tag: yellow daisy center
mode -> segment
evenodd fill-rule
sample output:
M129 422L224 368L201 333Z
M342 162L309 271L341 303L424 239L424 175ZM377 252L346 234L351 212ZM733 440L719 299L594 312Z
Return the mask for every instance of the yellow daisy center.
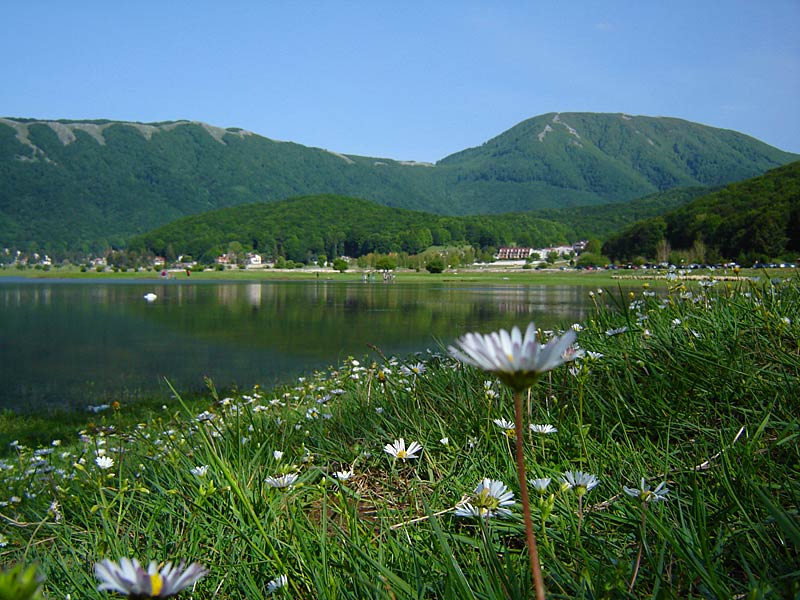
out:
M405 450L401 450L397 451L397 457L403 459L405 459L407 456L407 451Z
M163 585L163 581L161 576L158 572L150 575L151 592L151 596L155 597L159 594L161 590Z

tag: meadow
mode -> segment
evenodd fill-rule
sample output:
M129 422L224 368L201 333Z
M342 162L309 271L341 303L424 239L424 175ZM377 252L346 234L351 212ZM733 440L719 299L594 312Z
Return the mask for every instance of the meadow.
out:
M37 447L12 442L0 462L0 561L35 567L47 598L102 598L92 566L105 558L198 562L209 571L180 595L186 598L532 598L534 594L520 504L512 393L492 374L457 362L444 347L407 357L384 356L380 348L279 388L218 392L210 380L205 397L182 402L182 410L148 412L152 417L137 423L125 405L112 405L77 437L54 439ZM587 288L595 310L585 323L563 323L563 331L578 333L575 359L544 374L524 396L524 454L541 569L548 598L791 598L800 594L799 458L800 290L796 276L698 284L673 283L666 289L621 293L612 286ZM539 332L544 340L560 332Z

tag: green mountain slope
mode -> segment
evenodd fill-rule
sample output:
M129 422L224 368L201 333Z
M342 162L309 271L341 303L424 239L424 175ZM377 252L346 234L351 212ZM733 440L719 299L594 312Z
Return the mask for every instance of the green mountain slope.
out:
M629 259L637 256L656 257L657 245L664 240L674 249L688 249L700 242L710 256L737 260L747 263L757 260L769 260L800 252L800 160L770 171L764 175L733 184L696 199L682 207L668 212L661 216L636 223L608 240L603 247L604 254L616 259Z
M565 242L567 238L567 226L527 215L469 216L460 217L446 216L388 207L363 199L332 195L313 195L266 203L250 204L226 208L184 218L132 239L128 246L140 252L151 252L161 255L173 253L188 254L209 262L226 250L231 242L239 242L244 248L275 257L280 256L303 263L311 256L323 254L331 258L342 254L357 257L372 252L405 252L415 254L434 244L467 243L477 248L514 244L542 246Z
M747 178L799 158L736 132L713 128L673 118L630 116L622 114L552 113L524 121L481 146L449 156L438 164L452 169L449 176L453 194L464 199L476 199L478 195L503 197L503 211L507 211L515 203L530 209L529 198L539 196L542 206L569 206L628 200L672 188L686 186L716 186Z
M452 155L433 165L345 155L291 143L271 140L239 129L225 129L186 121L148 124L105 121L56 122L0 118L0 245L56 251L66 248L101 249L109 245L122 246L130 237L187 215L245 203L273 201L299 195L324 194L359 196L388 206L448 215L485 214L624 201L676 186L721 184L752 176L798 158L743 135L678 120L605 114L572 113L546 115L525 121L482 146Z

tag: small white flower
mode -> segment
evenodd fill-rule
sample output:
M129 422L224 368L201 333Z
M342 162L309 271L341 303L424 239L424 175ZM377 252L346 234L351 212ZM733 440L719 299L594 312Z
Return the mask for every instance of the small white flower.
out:
M579 323L574 323L571 325L571 329L576 332L580 332L583 330L583 326Z
M400 439L394 440L392 444L385 444L384 451L389 454L404 461L408 459L417 458L417 453L422 450L422 446L417 442L412 442L406 450L405 442L403 438L398 438Z
M511 517L511 511L506 507L514 504L514 495L502 481L485 478L478 485L470 501L455 508L454 515L461 517L481 517L487 519L494 517Z
M579 471L566 471L562 479L562 482L566 489L574 489L578 496L582 496L593 488L600 482L595 475Z
M377 414L383 414L384 410L383 407L379 407L381 406L375 408L376 415Z
M783 323L788 326L789 325L791 325L791 319L788 317L782 317L781 319L782 323Z
M549 424L530 424L529 427L532 432L542 434L550 434L557 433L557 428Z
M275 450L274 452L273 450L273 456L276 461L280 461L282 458L284 454L284 452L279 450Z
M516 432L515 424L514 423L501 418L502 419L494 419L495 425L504 430L505 435L509 437L514 437Z
M95 564L94 569L96 577L101 581L97 591L114 591L131 598L166 598L175 596L182 590L191 586L201 578L207 574L207 569L195 562L186 567L184 560L174 568L172 562L168 562L159 570L157 561L151 561L146 571L136 559L121 558L118 564L107 559Z
M531 485L538 493L543 494L551 482L551 478L537 478L539 479L528 480Z
M293 486L298 479L298 475L294 473L290 473L274 477L269 475L264 481L268 486L276 488L287 488Z
M341 481L345 481L349 479L353 476L353 471L351 470L346 470L342 471L336 471L334 474L335 478Z
M666 501L667 499L666 495L671 491L666 486L666 482L660 483L654 490L650 490L650 486L646 483L644 478L641 478L640 488L630 488L626 486L622 486L624 491L629 496L637 498L643 502L651 502Z
M110 469L114 464L114 459L108 456L98 456L95 458L95 462L99 468L104 469Z
M285 587L288 583L288 575L284 574L272 580L268 583L267 590L269 593L273 593L280 588Z
M456 360L495 374L505 383L516 390L522 390L533 384L542 373L552 370L571 359L568 352L577 335L572 329L560 337L554 337L545 344L538 343L535 323L529 323L524 336L516 326L510 332L503 330L485 335L474 333L467 333L456 341L457 346L449 346L448 351Z
M623 326L615 329L609 329L604 333L608 336L612 336L624 333L628 331L628 327L627 326Z
M210 465L200 465L202 466L197 466L191 469L190 472L193 475L197 477L203 477L206 475Z
M412 365L406 366L401 367L401 372L405 375L421 375L425 373L427 369L424 363L420 362Z
M447 446L449 443L449 439L448 437L444 437L439 440L439 441L441 445Z

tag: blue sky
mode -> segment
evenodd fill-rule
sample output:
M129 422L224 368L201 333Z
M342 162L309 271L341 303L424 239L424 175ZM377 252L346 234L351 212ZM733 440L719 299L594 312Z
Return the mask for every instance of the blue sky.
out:
M676 117L744 133L785 150L800 153L800 0L732 1L714 0L655 2L456 1L397 2L301 1L114 1L9 0L4 7L0 51L4 57L0 93L0 116L51 119L100 118L149 122L190 118L223 127L240 127L265 136L346 153L406 160L435 161L457 151L480 144L525 119L548 112L590 111Z

